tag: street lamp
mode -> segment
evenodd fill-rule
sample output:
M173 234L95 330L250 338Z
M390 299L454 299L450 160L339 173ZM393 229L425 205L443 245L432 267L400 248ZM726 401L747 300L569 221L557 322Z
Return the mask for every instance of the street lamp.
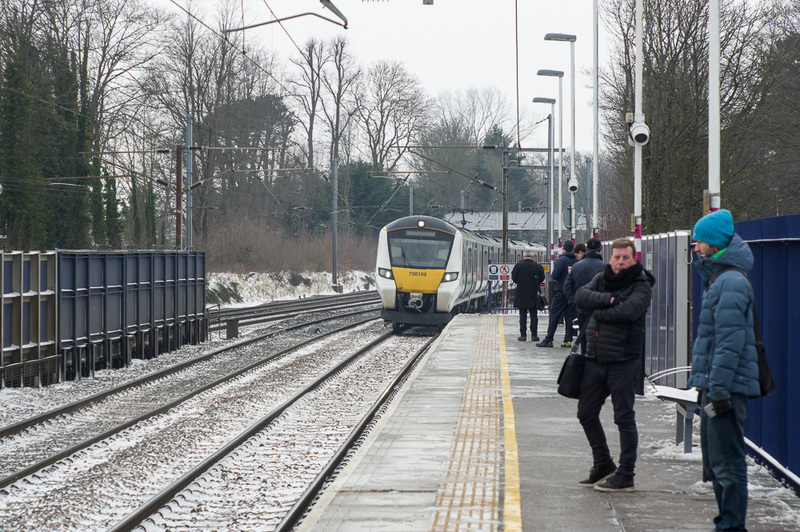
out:
M599 25L598 0L594 0L593 3L593 150L592 173L592 237L599 238L599 232L598 191L599 169L599 164L598 160L599 152L599 76L598 72L599 54Z
M559 222L558 227L558 244L560 249L562 242L563 200L562 196L563 186L563 148L562 144L563 130L563 105L562 92L564 71L550 70L543 69L538 71L536 75L558 77L559 85L558 108L559 106L559 123L558 128L559 132L558 145L559 161L558 196L558 218Z
M546 41L570 42L570 53L571 57L570 62L571 90L571 161L570 178L568 186L571 194L571 236L574 241L575 237L575 193L578 187L578 182L575 176L575 53L574 46L577 38L576 35L557 33L549 33L544 36Z
M547 223L547 245L550 251L550 256L548 274L548 280L553 264L553 218L552 214L553 208L553 191L552 187L553 167L553 125L552 123L554 111L554 105L556 100L552 98L537 97L533 99L533 103L541 103L550 104L551 108L551 112L548 118L549 123L548 140L548 157L549 161L548 190Z

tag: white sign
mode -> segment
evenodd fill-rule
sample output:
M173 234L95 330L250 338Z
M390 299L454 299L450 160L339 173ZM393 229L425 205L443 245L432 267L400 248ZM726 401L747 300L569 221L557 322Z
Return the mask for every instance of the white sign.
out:
M488 265L489 280L494 281L509 282L511 279L511 272L515 263L493 263Z

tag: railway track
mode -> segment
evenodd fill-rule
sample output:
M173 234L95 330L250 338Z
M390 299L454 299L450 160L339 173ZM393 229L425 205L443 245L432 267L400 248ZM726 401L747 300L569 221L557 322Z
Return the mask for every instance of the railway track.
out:
M239 327L250 326L300 316L308 312L323 311L336 311L359 308L372 305L378 305L380 301L377 291L368 291L366 292L356 292L342 295L324 296L317 296L301 300L279 301L248 307L224 309L210 309L208 315L210 331L220 331L225 329L230 322L235 322Z
M221 385L247 372L309 344L358 325L375 320L368 318L318 335L277 351L267 349L263 351L245 348L274 335L269 334L210 353L196 359L104 392L101 398L92 398L43 414L37 421L27 420L19 425L26 425L25 432L26 445L21 450L4 440L0 444L0 488L3 488L52 464L135 425L167 411L187 401L196 395Z
M133 508L109 510L112 505L88 498L86 494L110 493L119 488L125 493L116 500L155 504L153 489L163 487L163 478L171 480L170 486L185 485L192 474L205 472L220 459L270 423L281 425L288 409L317 390L371 350L366 348L342 359L341 346L356 343L339 339L347 328L370 328L372 337L384 331L382 325L376 321L371 325L355 324L301 342L272 354L259 353L260 358L223 377L204 379L205 383L182 395L180 391L191 378L179 378L181 371L174 371L102 399L87 402L81 409L59 414L5 436L0 445L0 470L4 476L0 483L0 530L39 529L61 529L86 528L87 519L75 514L73 510L82 507L81 516L90 514L98 521L97 529L107 529L114 521L133 523L137 518L118 518ZM327 377L316 377L305 391L298 389L296 379L286 379L287 375L309 375L319 368L329 368ZM380 342L393 341L400 344L388 350L392 353L403 353L403 340L384 332ZM364 373L355 373L349 389L363 393ZM306 414L305 419L328 419L342 424L343 415ZM246 359L244 351L260 351L253 345L238 345L236 358ZM310 429L306 426L303 434L330 434L329 428ZM345 409L349 408L346 394L332 402ZM185 450L177 452L157 452L159 445ZM259 422L247 422L255 412L265 412ZM160 397L160 404L151 409L148 397ZM45 449L59 447L44 459L38 459ZM172 478L175 470L190 471L177 479ZM280 505L285 513L297 497ZM159 456L154 464L142 465L150 456ZM191 439L190 452L183 445ZM197 519L196 508L191 519Z

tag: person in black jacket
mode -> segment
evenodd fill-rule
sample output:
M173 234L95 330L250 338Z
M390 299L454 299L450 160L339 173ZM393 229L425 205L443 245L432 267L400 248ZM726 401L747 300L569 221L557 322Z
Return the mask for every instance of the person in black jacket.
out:
M534 258L534 251L527 248L523 253L523 260L515 264L511 273L511 279L517 286L513 306L519 309L519 316L520 332L519 341L526 341L527 325L527 316L529 312L531 319L530 329L533 341L539 341L538 332L538 304L540 285L544 280L545 276L543 268Z
M593 464L588 478L578 484L609 492L625 492L634 490L634 473L638 444L638 436L634 408L635 395L641 375L641 358L643 353L645 316L650 305L652 289L655 280L636 259L635 247L629 239L623 238L613 241L610 262L589 283L579 289L574 298L579 311L587 314L585 325L587 341L587 357L578 402L578 417L592 450ZM620 436L619 469L615 466L609 450L600 417L601 408L610 394L612 399L615 423L618 427Z
M567 278L564 289L568 301L571 305L575 305L575 294L579 288L587 284L594 278L596 274L602 271L605 267L601 254L602 245L600 240L596 238L592 238L587 241L586 246L587 250L579 262L573 265ZM585 320L588 314L587 312L578 312L577 319L580 331L583 331ZM584 334L581 340L581 354L586 355L586 338Z

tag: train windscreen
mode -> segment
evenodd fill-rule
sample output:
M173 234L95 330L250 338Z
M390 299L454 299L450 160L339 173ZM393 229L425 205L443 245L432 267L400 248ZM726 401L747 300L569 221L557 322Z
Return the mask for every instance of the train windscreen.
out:
M453 235L439 231L420 229L402 229L393 231L388 234L388 241L392 267L442 269L446 267L453 241Z

